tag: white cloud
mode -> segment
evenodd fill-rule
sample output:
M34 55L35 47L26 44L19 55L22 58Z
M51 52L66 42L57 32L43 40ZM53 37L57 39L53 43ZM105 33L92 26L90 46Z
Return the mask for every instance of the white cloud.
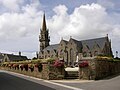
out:
M6 8L13 11L19 11L20 7L19 5L23 3L25 1L21 0L0 0L0 4L1 4Z
M38 41L39 29L41 24L43 12L42 11L38 11L39 5L38 7L38 3L40 5L38 1L36 0L36 3L35 1L30 4L27 4L21 7L20 9L21 9L19 13L15 11L13 12L11 12L12 10L9 12L2 13L0 16L0 42L1 42L0 46L0 50L7 51L15 51L13 52L23 51L23 53L27 54L30 58L30 53L28 52L34 52L38 51ZM19 6L17 3L13 3L15 4ZM31 55L31 59L32 57L34 55ZM10 6L9 9L11 9ZM16 0L18 1L20 0ZM15 6L14 8L16 8Z
M111 1L113 0L97 0L97 3L107 8L112 8L116 5Z
M107 13L106 8L98 4L93 3L93 4L82 5L78 7L77 6L71 14L68 14L67 12L68 8L64 5L60 5L54 8L53 10L55 13L51 18L47 19L47 24L48 28L50 31L51 43L59 43L61 38L62 37L68 40L70 36L78 40L91 38L105 36L107 33L111 35L114 51L118 48L120 44L119 45L120 33L119 35L120 26L118 22L116 24L116 21L114 20L115 16L113 14L112 16ZM34 52L38 51L39 45L38 34L39 36L39 30L41 26L42 20L43 11L39 10L38 9L41 4L36 0L32 2L21 7L20 4L22 4L22 2L16 2L20 0L14 0L14 1L16 5L14 8L16 7L21 12L18 12L14 10L14 12L6 12L1 14L0 17L0 42L1 42L0 46L1 50L18 52L19 51L23 51L23 54L27 55L32 58L35 55ZM13 11L12 6L9 7L5 6ZM119 16L119 14L116 15ZM115 21L113 22L112 22L113 20ZM30 54L31 52L31 56Z
M68 39L71 35L72 36L78 39L85 39L89 38L94 37L105 35L108 33L111 28L109 25L108 20L106 20L108 15L107 14L104 7L101 6L97 4L92 3L94 4L88 5L90 4L85 5L81 5L80 7L75 8L75 9L72 14L68 15L67 12L67 7L63 6L65 5L61 5L57 7L56 6L54 10L55 10L56 15L53 16L51 20L49 20L49 26L52 32L53 31L57 31L59 36L64 37ZM90 33L85 33L88 32Z

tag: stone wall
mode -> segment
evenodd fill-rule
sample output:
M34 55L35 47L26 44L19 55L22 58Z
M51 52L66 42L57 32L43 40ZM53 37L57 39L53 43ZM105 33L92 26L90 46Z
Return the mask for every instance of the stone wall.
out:
M83 79L92 80L100 79L108 76L114 75L120 73L120 61L116 61L105 59L89 59L85 60L82 60L79 62L86 61L88 62L88 66L86 67L81 68L80 66L79 70L79 79Z
M104 60L101 60L99 58L96 62L96 75L95 79L99 79L112 75L119 74L120 72L120 61Z
M84 67L79 67L79 79L87 79L87 80L91 79L95 79L96 73L96 63L94 59L89 59L85 60L82 60L79 62L86 61L88 62L88 66Z
M11 67L6 66L0 67L0 69L6 70L19 73L27 75L36 77L49 80L53 79L51 80L58 79L63 79L64 77L64 67L61 67L57 68L52 65L53 64L47 63L42 63L42 70L40 71L39 72L38 68L34 66L34 70L32 72L31 69L28 68L27 72L25 69L21 70L21 68L17 68Z
M56 67L58 68L55 67L51 64L50 63L46 64L45 63L43 64L42 77L40 78L45 79L52 80L59 79L63 79L64 78L64 74L65 72L64 67Z

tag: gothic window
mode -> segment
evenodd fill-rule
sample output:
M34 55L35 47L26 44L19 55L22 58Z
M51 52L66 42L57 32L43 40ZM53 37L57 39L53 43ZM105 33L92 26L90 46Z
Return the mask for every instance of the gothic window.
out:
M58 57L58 53L57 51L55 56Z
M54 49L55 54L56 52L56 50Z
M94 54L94 56L97 56L98 55L98 51L95 51Z
M53 55L51 55L51 58L53 58Z
M45 58L47 58L47 55L45 55Z
M50 53L49 49L48 51L47 49L48 55Z
M60 57L63 57L63 50L61 50L60 53Z
M87 45L86 46L89 50L89 46Z
M90 51L89 53L89 57L92 57L92 53Z
M70 50L70 59L71 63L73 63L73 59L74 53L72 47Z
M83 52L83 57L87 57L87 53L85 52Z

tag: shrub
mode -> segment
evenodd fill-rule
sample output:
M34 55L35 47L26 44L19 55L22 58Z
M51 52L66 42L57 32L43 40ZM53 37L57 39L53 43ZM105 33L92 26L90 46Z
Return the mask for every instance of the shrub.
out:
M24 64L24 68L27 72L28 70L28 64Z
M36 65L35 63L35 67L37 67L39 72L41 72L43 67L41 63L37 63Z
M33 64L29 64L28 66L32 73L34 70L34 65Z
M48 57L47 62L52 63L54 63L55 59L51 58L49 58Z
M55 67L63 67L64 66L64 62L59 60L55 60L55 61L53 65Z
M22 64L18 66L21 68L21 72L23 70L24 66L24 64Z
M88 67L89 66L87 61L83 61L79 63L79 67L81 68Z

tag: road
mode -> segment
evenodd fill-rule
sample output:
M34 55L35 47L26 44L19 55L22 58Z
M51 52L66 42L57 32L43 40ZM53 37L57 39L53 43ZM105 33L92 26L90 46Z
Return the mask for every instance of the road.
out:
M81 88L83 90L120 90L120 75L107 79L106 77L106 79L94 81L82 83L78 81L73 83L74 82L62 82L64 81L60 82L54 81L57 83L58 83L70 86L78 88Z
M60 80L49 80L51 81L47 80L39 79L28 76L15 73L7 71L0 70L0 90L120 90L120 75L110 79L102 80L87 82L80 82L83 80L75 80L77 81L73 80L74 81L66 80L61 80L61 83Z
M24 75L8 71L0 70L0 90L81 90L81 89L65 85L57 83L52 82L52 81L40 79L29 76Z
M0 90L56 90L49 87L35 83L21 78L8 74L4 72L0 72Z

